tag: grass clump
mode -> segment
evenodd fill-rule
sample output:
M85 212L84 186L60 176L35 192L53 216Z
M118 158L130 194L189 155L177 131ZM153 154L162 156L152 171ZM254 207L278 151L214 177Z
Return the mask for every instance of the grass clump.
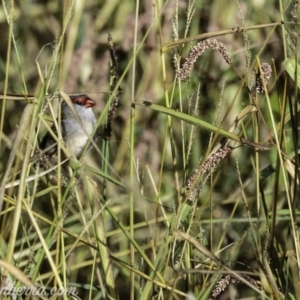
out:
M1 60L0 179L0 291L7 291L11 288L30 288L29 295L22 294L22 298L71 299L299 299L300 257L298 220L299 182L299 112L298 89L300 85L298 73L298 1L293 1L286 5L281 2L252 3L209 1L178 1L143 3L132 1L79 1L3 2L1 9L0 32L4 42L0 45ZM85 93L96 101L97 127L93 133L99 137L92 150L78 160L70 158L66 164L58 154L58 162L36 163L41 156L38 144L59 114L58 99L72 93ZM10 299L7 293L0 293L0 299Z

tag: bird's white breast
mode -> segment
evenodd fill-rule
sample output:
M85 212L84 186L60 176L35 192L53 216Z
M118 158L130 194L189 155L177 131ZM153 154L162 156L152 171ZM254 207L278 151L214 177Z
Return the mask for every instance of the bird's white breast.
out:
M80 156L89 139L89 137L92 133L95 127L96 123L96 119L94 114L91 108L86 108L83 106L75 106L75 110L76 110L81 122L78 122L77 118L72 114L67 114L67 117L62 119L61 124L62 122L62 134L67 148L71 156L76 156L76 157Z

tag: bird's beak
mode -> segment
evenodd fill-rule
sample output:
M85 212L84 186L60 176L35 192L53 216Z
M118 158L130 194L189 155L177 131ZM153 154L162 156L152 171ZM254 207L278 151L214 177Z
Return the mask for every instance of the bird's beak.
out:
M96 104L97 103L93 100L89 98L87 98L85 106L85 108L89 108L95 106Z

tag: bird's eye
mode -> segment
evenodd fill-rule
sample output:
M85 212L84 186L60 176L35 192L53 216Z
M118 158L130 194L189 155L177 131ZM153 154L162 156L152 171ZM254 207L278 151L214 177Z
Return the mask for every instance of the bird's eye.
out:
M75 102L79 105L82 105L80 106L84 105L84 103L80 101Z

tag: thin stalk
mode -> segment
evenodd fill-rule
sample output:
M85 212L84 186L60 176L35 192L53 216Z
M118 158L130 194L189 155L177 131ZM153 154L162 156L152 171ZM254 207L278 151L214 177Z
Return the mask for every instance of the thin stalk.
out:
M130 185L133 189L135 180L134 175L134 159L135 137L135 109L134 104L131 108L130 119L130 156L129 169ZM135 91L136 69L137 43L137 39L139 20L138 21L139 13L139 6L140 2L137 0L135 10L135 22L134 35L133 50L132 73L131 98L132 105L135 100ZM129 208L130 214L129 216L130 234L133 238L134 234L134 196L132 188L129 197ZM130 271L130 299L134 300L134 284L135 280L134 276L134 272ZM131 242L130 247L130 265L134 267L135 255L135 247Z

